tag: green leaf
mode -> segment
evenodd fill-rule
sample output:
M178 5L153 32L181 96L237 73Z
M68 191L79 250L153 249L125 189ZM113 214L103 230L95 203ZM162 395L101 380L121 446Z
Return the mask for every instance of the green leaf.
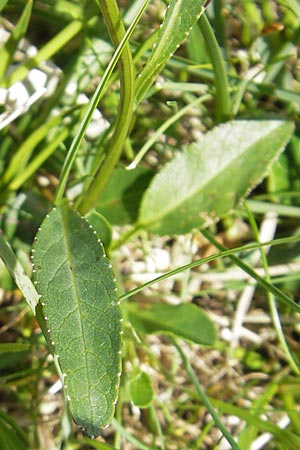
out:
M99 434L103 428L109 424L113 417L119 381L121 358L120 354L121 342L121 317L111 265L105 255L104 248L86 220L71 208L68 204L63 202L60 207L53 209L45 219L37 235L34 245L33 254L35 283L38 291L41 295L41 302L50 337L64 377L64 385L75 422L86 430L87 434L92 437Z
M25 6L22 14L17 24L13 30L9 38L4 45L0 50L0 62L1 60L0 69L0 81L1 81L7 69L12 61L20 40L25 35L31 15L32 5L32 0L28 0ZM1 4L0 7L1 10Z
M299 169L300 149L300 137L295 133L285 151L279 158L273 166L268 178L267 189L269 193L275 194L270 197L272 201L280 204L289 205L294 207L299 206L300 203L298 198L287 195L283 197L280 194L299 190L300 184L300 179L299 177L300 173ZM275 195L279 192L279 196Z
M151 381L149 375L144 372L139 372L137 376L131 380L129 388L130 392L131 399L135 406L142 408L148 408L151 404L153 399L154 393Z
M35 313L35 309L37 304L39 300L39 296L33 284L25 272L8 243L7 243L0 233L0 256L9 272L13 277L17 285L24 296L34 315Z
M82 28L83 24L83 20L73 20L62 30L57 34L50 40L33 56L28 59L23 63L17 66L15 70L10 73L3 81L3 85L2 87L6 88L10 86L19 81L22 81L26 76L31 68L38 67L42 63L48 59L49 59L63 47L67 43L79 33Z
M197 227L204 227L220 218L237 206L242 199L266 176L272 164L280 154L291 137L294 129L294 123L276 120L266 120L262 121L233 121L216 127L210 132L205 135L201 142L190 146L187 151L178 155L157 175L153 179L142 201L139 218L138 225L160 234L183 234Z
M10 416L0 410L0 446L1 450L28 450L28 443L25 435L16 423L12 420Z
M9 374L10 370L8 368L16 367L16 365L21 366L19 367L24 367L25 362L29 355L30 351L30 344L22 343L4 343L0 345L0 373L2 373L1 382L2 380L2 384L6 378L4 374Z
M296 0L279 0L278 3L282 5L284 7L288 9L294 14L299 17L300 17L300 5L298 1Z
M252 425L258 428L262 432L269 433L273 435L274 442L275 444L275 448L279 448L293 450L298 450L300 447L300 436L286 428L284 430L278 425L269 420L263 420L258 413L256 414L251 413L251 409L249 407L245 408L238 407L234 405L227 401L225 402L218 400L214 398L210 398L211 402L221 413L225 413L229 415L233 415L241 419L248 425ZM281 444L281 448L277 444Z
M178 336L203 345L212 345L215 341L215 332L214 325L204 312L200 308L193 304L189 304L185 303L177 305L161 304L151 304L143 305L136 303L128 303L128 317L133 327L139 331L145 333L157 333L161 332L172 333Z
M204 5L207 0L172 0L168 7L166 14L159 33L157 42L154 44L152 52L143 70L139 75L136 85L136 91L137 103L141 100L148 89L151 85L154 79L162 69L170 57L176 50L204 11Z
M96 211L93 211L86 216L86 217L89 223L92 225L98 236L101 236L101 240L105 248L109 248L111 242L112 234L112 228L110 224L107 220L103 215Z
M78 151L85 132L92 117L93 112L98 105L103 94L107 83L119 58L122 62L122 67L121 74L126 78L126 88L124 91L126 95L121 95L121 106L127 114L127 120L121 113L117 122L117 129L121 132L116 134L116 127L113 134L114 142L110 139L110 146L114 143L109 158L106 158L106 164L102 165L101 170L91 184L86 187L86 191L81 203L77 206L82 213L87 213L95 204L98 197L102 190L102 184L105 185L109 178L112 172L111 168L115 166L122 150L123 146L131 121L131 116L127 111L132 109L134 99L129 85L133 85L132 70L132 64L127 64L131 59L131 53L128 45L129 39L135 28L149 1L150 0L146 0L121 40L122 28L119 23L115 30L120 40L110 62L101 78L101 81L95 91L89 103L83 119L69 149L68 154L63 167L56 193L55 199L55 203L59 205L62 200L70 171ZM119 15L117 5L114 1L108 8L111 12L115 10L114 14ZM104 21L110 22L112 18L108 14ZM124 71L124 61L126 65L126 75ZM102 177L106 172L106 178ZM105 11L106 6L102 5ZM121 19L117 19L117 23Z
M8 0L0 0L0 13L5 6Z
M0 354L7 353L23 352L29 350L30 346L30 344L26 343L1 343L0 346Z
M107 186L104 190L100 201L97 205L97 211L104 215L108 219L111 224L122 225L133 223L137 218L142 195L148 186L150 181L153 176L154 172L148 169L142 167L138 167L133 170L128 170L121 168L115 170Z
M49 134L50 130L57 125L61 124L63 119L64 113L63 113L51 118L45 123L43 123L40 127L36 129L30 134L28 138L24 140L18 149L12 157L9 165L6 170L2 181L4 185L10 184L10 189L18 189L20 186L19 177L23 178L24 171L28 172L28 162L39 143ZM51 154L56 148L54 147L50 153ZM45 161L42 159L41 164ZM28 175L32 175L32 172ZM44 150L42 153L44 154ZM36 157L39 158L40 156Z

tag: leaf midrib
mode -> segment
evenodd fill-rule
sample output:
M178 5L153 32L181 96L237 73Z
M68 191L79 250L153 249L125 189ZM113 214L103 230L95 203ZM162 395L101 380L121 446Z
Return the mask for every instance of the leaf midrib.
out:
M80 297L78 288L78 284L76 279L76 275L75 271L70 269L70 267L74 267L71 246L68 230L69 218L68 209L63 207L62 210L63 216L64 238L67 260L71 264L68 264L68 269L71 275L72 283L74 287L75 300L80 318L80 328L84 350L85 367L88 383L88 400L90 407L91 414L93 418L93 416L90 392L90 386L91 384L89 374L88 366L89 366L88 362L88 358L86 357L87 353L87 346L86 341L83 324L82 325L83 313L81 307Z

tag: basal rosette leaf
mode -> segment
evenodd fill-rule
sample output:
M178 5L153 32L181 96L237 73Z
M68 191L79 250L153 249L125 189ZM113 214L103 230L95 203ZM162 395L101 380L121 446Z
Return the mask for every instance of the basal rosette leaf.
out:
M215 221L237 207L239 203L268 173L273 163L283 150L293 134L294 123L278 120L245 120L229 122L218 126L204 136L201 142L190 145L186 151L179 154L154 177L143 197L139 214L138 227L145 228L162 235L167 234L171 235L189 233L193 228L204 227Z
M109 424L113 417L119 381L121 361L121 317L111 265L105 255L103 247L88 222L70 207L66 202L59 207L54 208L44 221L37 235L33 250L34 274L35 285L41 297L41 303L52 345L55 350L64 379L64 385L72 414L76 423L86 430L87 434L93 437L99 434L103 428Z

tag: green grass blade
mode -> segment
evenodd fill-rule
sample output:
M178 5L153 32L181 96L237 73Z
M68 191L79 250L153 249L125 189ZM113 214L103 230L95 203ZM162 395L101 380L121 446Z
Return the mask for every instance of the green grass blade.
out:
M278 0L278 3L282 5L283 7L287 8L300 18L300 5L298 1L296 0Z
M29 59L23 64L19 66L6 78L2 84L4 88L7 88L13 84L24 79L27 75L30 69L37 67L43 62L50 58L79 33L83 26L83 22L79 20L74 20L69 24L60 32L53 38L44 45L38 52L35 56Z
M170 337L171 341L178 351L183 361L183 365L185 369L197 392L197 393L203 404L211 415L216 425L230 445L233 450L242 450L232 437L221 421L218 415L210 401L206 395L199 382L197 376L191 366L189 361L180 345L178 343L174 338Z
M260 286L264 288L267 292L271 292L276 298L284 304L289 305L294 311L300 312L300 306L296 303L288 296L275 286L269 282L263 277L257 274L255 270L241 259L235 255L231 253L230 257L236 264L238 266L252 277L253 279L257 281ZM224 252L227 248L220 244L208 230L201 230L202 234L218 249Z
M1 233L0 234L0 256L9 271L13 277L17 285L24 296L34 315L36 313L35 310L37 304L39 300L39 295L31 281L24 271L23 267L22 267L8 243L6 242Z
M256 249L261 246L280 245L293 242L299 242L299 236L293 237L277 239L275 240L257 244L258 243L247 245L233 249L227 249L219 243L216 240L208 231L202 229L202 233L220 252L214 255L209 256L202 259L177 268L148 282L137 288L131 290L119 297L121 301L136 294L145 288L178 274L182 272L215 260L219 258L229 257L251 277L258 282L258 284L268 291L270 291L283 303L291 306L293 310L300 312L300 306L296 303L288 296L275 286L256 273L257 272L234 254L237 253Z
M28 0L25 6L22 14L18 22L12 32L9 38L4 45L0 50L0 62L1 60L0 69L0 84L9 66L12 61L20 40L25 35L31 15L32 7L32 0ZM1 10L1 4L0 7Z
M45 146L29 164L25 167L24 171L17 176L9 186L8 189L14 191L18 190L31 176L33 176L46 160L57 150L59 146L67 137L70 131L66 128L58 134L49 144Z
M173 124L186 114L190 110L195 107L199 104L204 102L210 98L210 95L203 95L187 105L181 109L171 117L156 130L151 138L147 140L147 141L139 151L132 162L128 168L132 169L136 167L148 151L164 132Z
M266 409L271 402L275 395L278 391L278 382L273 382L265 388L265 389L257 399L253 403L250 409L250 414L255 415L259 415L260 411L265 408ZM245 427L240 434L238 442L241 447L245 450L250 450L252 441L255 439L259 431L259 429L250 423L246 423Z
M202 33L209 56L213 66L215 77L215 85L216 91L215 95L216 107L216 116L217 122L223 122L229 120L232 116L232 111L228 79L224 62L219 46L212 28L208 19L204 13L199 20L199 26Z
M271 433L283 446L282 448L290 450L299 450L300 446L300 437L294 433L288 430L284 430L280 428L275 424L267 420L260 418L258 413L253 415L249 409L245 409L232 405L227 402L223 402L219 400L210 398L211 403L221 411L226 414L233 415L256 427L265 432ZM264 410L260 412L263 414L265 412Z
M154 46L151 54L144 68L137 78L136 85L136 100L137 104L141 101L155 78L165 65L168 60L176 50L204 11L205 0L172 0L168 7L166 14L158 35L158 39Z
M140 450L154 450L152 449L154 448L144 444L132 435L132 433L128 432L118 421L114 419L112 422L112 424L115 430L119 432L127 441L132 443L133 444L135 449Z
M279 342L293 371L294 371L296 375L300 375L300 371L296 361L292 354L286 341L281 322L279 314L277 310L275 299L273 294L268 291L267 293L268 297L270 312L274 327L276 331ZM244 206L246 210L251 228L254 236L257 242L259 242L259 232L253 215L246 202L245 201ZM262 265L264 267L266 280L270 283L271 281L269 273L267 256L264 248L260 246L260 250Z
M16 152L13 156L7 169L3 177L2 182L4 186L12 182L18 183L18 176L22 175L33 152L36 147L47 135L52 128L60 124L62 120L63 115L59 115L52 118L37 129L24 141Z
M8 0L0 0L0 13L5 6Z

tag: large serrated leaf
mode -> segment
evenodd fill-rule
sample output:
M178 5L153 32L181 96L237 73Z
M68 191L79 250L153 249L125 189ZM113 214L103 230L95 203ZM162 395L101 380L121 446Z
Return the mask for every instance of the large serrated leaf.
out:
M218 126L204 136L201 142L190 146L187 151L178 155L157 175L153 179L142 201L139 217L139 226L161 234L183 234L197 227L203 227L223 216L238 205L241 199L251 191L267 174L273 162L280 154L291 137L294 129L294 123L276 120L265 120L261 121L234 121Z
M150 86L156 76L162 69L170 57L176 50L204 11L204 5L207 0L172 0L168 7L167 11L158 36L158 40L153 47L153 50L143 70L137 80L137 101L139 101Z
M34 275L36 287L41 297L41 302L50 337L64 377L64 383L72 414L76 423L85 429L89 436L98 435L104 427L109 424L113 416L120 374L121 318L111 266L105 255L103 247L88 223L67 204L63 203L60 207L53 209L44 221L37 235L33 249Z

